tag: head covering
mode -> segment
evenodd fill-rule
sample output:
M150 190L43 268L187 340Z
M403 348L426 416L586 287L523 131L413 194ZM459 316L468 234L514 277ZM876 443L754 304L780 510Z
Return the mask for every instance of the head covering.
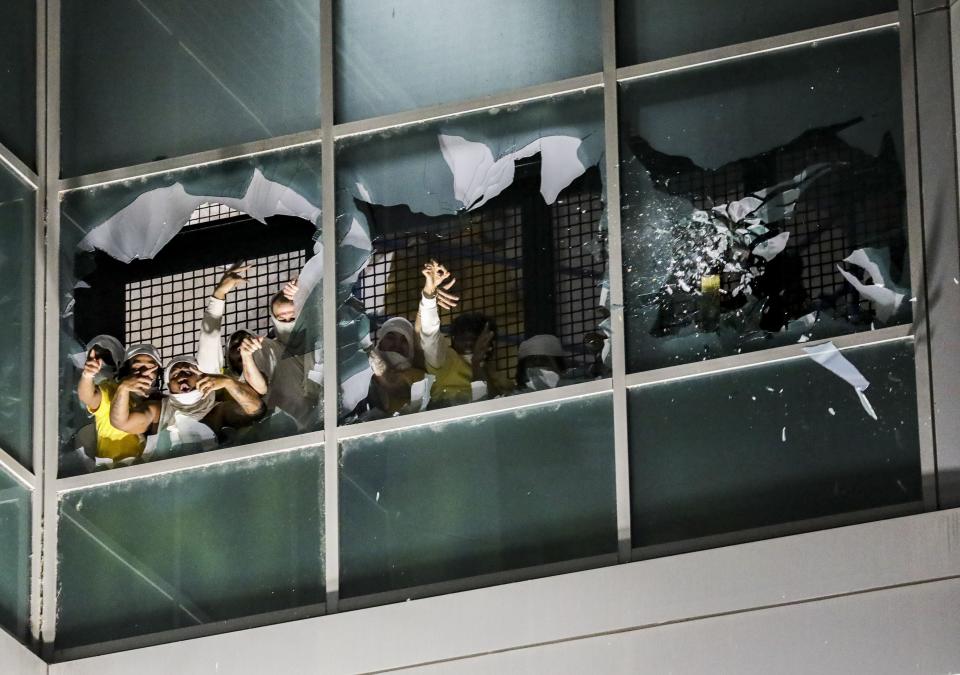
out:
M107 350L113 359L115 367L119 368L120 365L125 361L124 356L124 348L121 342L117 338L104 334L95 337L88 342L85 348L85 357L94 346L99 346Z
M407 347L405 356L409 359L412 359L414 355L414 327L407 319L400 317L392 317L383 323L378 332L381 337L389 333L394 333L400 335L405 338Z
M124 363L139 355L146 355L151 357L156 363L158 367L162 364L162 360L158 351L153 345L147 344L138 344L129 346L128 346L124 354L123 359Z
M174 365L180 364L182 363L191 365L199 372L201 372L197 359L193 356L187 355L181 355L169 359L164 369L164 382L169 388L170 378L170 374Z
M521 361L525 358L532 356L567 357L568 355L564 350L560 341L556 336L549 334L542 334L533 336L522 342L519 346L517 357L518 361Z

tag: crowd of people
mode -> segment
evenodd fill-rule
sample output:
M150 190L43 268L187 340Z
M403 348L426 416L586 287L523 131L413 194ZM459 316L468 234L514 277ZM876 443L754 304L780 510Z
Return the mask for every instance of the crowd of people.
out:
M124 347L114 336L99 335L86 344L86 357L77 388L78 398L95 421L96 452L84 451L108 464L124 464L150 458L160 435L166 434L166 444L190 446L186 451L209 450L266 417L280 413L291 419L299 431L322 426L322 395L314 351L290 345L298 312L293 300L298 290L296 279L288 282L270 300L271 329L266 336L243 328L222 339L222 325L230 292L244 284L251 266L242 262L228 268L207 301L194 354L182 354L163 361L156 347L145 343ZM495 369L497 327L494 319L479 313L460 313L450 324L448 337L443 334L440 310L453 310L459 303L454 277L444 265L432 259L422 267L423 285L416 320L395 316L382 323L368 352L370 382L366 397L344 417L345 421L362 421L545 388L599 375L597 364L568 369L568 355L555 335L535 335L519 344L515 374L512 380Z

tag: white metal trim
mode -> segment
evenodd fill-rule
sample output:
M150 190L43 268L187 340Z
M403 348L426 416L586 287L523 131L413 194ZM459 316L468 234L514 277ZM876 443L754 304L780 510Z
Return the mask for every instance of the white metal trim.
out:
M790 345L679 365L660 369L629 374L626 378L626 386L629 388L659 384L694 377L774 364L788 360L803 358L808 355L802 349L830 342L842 350L895 341L912 339L911 328L908 324L890 327Z
M18 180L34 190L38 189L40 185L40 180L36 173L35 173L9 149L0 142L0 162L10 170L15 175Z
M846 37L861 33L885 29L897 26L899 22L899 13L895 11L882 14L764 38L742 43L676 56L618 69L617 78L621 83L720 63L793 48L814 43Z
M38 487L39 480L33 473L28 470L15 458L0 447L0 467L13 478L24 487L32 491Z
M69 492L106 486L128 481L167 475L279 454L317 446L324 443L325 435L323 431L318 431L270 440L234 447L223 448L211 451L128 466L58 479L56 483L56 489L60 496Z
M59 190L64 193L77 190L103 186L125 181L240 159L319 143L321 134L318 128L306 131L219 148L166 159L62 179L58 184Z
M553 82L526 87L467 100L430 106L402 112L335 125L334 134L337 139L366 134L468 114L504 106L510 106L599 87L603 85L602 73L595 73Z

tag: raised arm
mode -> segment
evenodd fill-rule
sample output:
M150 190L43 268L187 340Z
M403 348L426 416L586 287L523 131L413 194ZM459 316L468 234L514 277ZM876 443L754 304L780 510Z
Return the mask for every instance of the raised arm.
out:
M422 291L418 316L419 324L419 338L426 364L433 368L439 368L443 366L446 354L440 333L439 307L450 308L456 306L459 298L447 291L455 284L456 280L446 268L435 260L431 260L421 269L425 280Z
M240 346L243 378L258 395L262 396L267 393L268 385L267 380L264 374L258 366L255 359L255 354L261 350L263 341L263 337L256 337L247 335L243 340Z
M148 401L144 411L130 411L130 395L134 393L146 397L153 383L156 366L131 375L120 381L110 409L110 421L112 426L122 431L133 434L146 434L159 419L160 402L156 401Z
M88 355L78 384L77 391L79 399L87 408L91 412L95 412L100 406L102 399L102 395L94 380L95 376L99 373L102 367L102 360L95 356L95 350L91 349Z
M221 333L226 297L233 290L247 281L244 275L252 266L241 261L231 266L224 274L213 293L208 299L203 316L196 355L200 370L204 372L219 373L223 370L223 351L221 345Z
M250 385L228 376L216 374L202 374L197 382L197 387L204 396L223 388L239 407L243 414L249 417L255 417L263 411L263 403L261 397Z

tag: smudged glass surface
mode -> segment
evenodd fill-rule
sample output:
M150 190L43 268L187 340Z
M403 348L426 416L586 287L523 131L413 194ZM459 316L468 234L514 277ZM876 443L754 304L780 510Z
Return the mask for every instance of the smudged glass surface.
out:
M529 377L517 377L519 347L526 339L547 334L557 337L564 371L555 386L592 379L609 373L609 335L605 224L602 198L602 100L598 90L585 93L490 111L341 142L337 149L337 250L338 350L342 420L353 421L470 401L469 382L449 396L440 374L430 370L425 342L414 337L420 347L411 360L421 379L424 369L437 376L429 403L406 390L404 406L379 405L367 395L374 390L371 355L385 320L399 317L415 324L423 285L422 268L432 257L447 266L457 283L450 291L459 295L459 304L453 312L440 308L441 343L445 345L455 318L481 312L497 330L485 398L529 389Z
M909 339L841 352L870 382L865 394L878 419L871 419L852 386L808 357L665 384L632 388L628 394L633 547L672 543L713 535L921 500L921 486L913 343Z
M0 91L4 92L3 104L0 108L0 142L31 168L36 169L36 0L5 0L3 7L3 19L0 23Z
M24 642L28 639L31 538L31 496L29 490L0 468L0 626L18 639Z
M618 66L625 66L811 28L897 10L897 0L845 0L838 2L827 0L808 0L804 2L777 0L761 3L745 0L728 0L709 2L698 0L616 0Z
M250 425L225 430L214 442L189 443L161 428L138 461L154 460L230 445L235 446L322 428L322 249L319 232L321 220L320 147L313 145L67 193L63 198L60 261L60 400L61 476L116 467L102 458L92 418L78 398L77 387L88 342L100 334L115 336L124 345L154 343L164 361L180 355L199 355L205 306L226 268L240 259L254 264L245 283L227 295L221 322L210 330L220 361L206 372L220 373L229 364L225 353L229 336L242 328L265 339L262 354L270 354L271 370L263 366L269 385L264 399L266 414ZM294 276L300 280L294 301L299 310L290 335L284 343L272 318L271 299Z
M480 3L469 0L400 0L388 3L377 0L339 0L335 3L337 122L345 122L475 97L601 71L600 4L597 0L496 0Z
M59 539L57 648L64 648L175 629L198 626L275 611L303 608L306 615L318 613L315 605L324 602L324 568L322 560L323 446L267 457L67 493L60 502Z
M20 182L4 168L0 166L0 312L4 318L0 325L0 351L4 355L0 361L0 448L19 460L25 467L32 467L33 362L34 274L35 192Z
M289 0L265 3L258 0L101 0L97 2L66 0L62 8L62 164L65 177L141 163L320 127L319 56L319 4L311 0Z
M912 313L906 226L898 32L889 29L849 38L628 83L623 88L620 113L623 245L628 367L632 372L908 322Z
M617 551L611 395L601 395L342 442L341 450L340 497L341 595L353 596L609 553Z

